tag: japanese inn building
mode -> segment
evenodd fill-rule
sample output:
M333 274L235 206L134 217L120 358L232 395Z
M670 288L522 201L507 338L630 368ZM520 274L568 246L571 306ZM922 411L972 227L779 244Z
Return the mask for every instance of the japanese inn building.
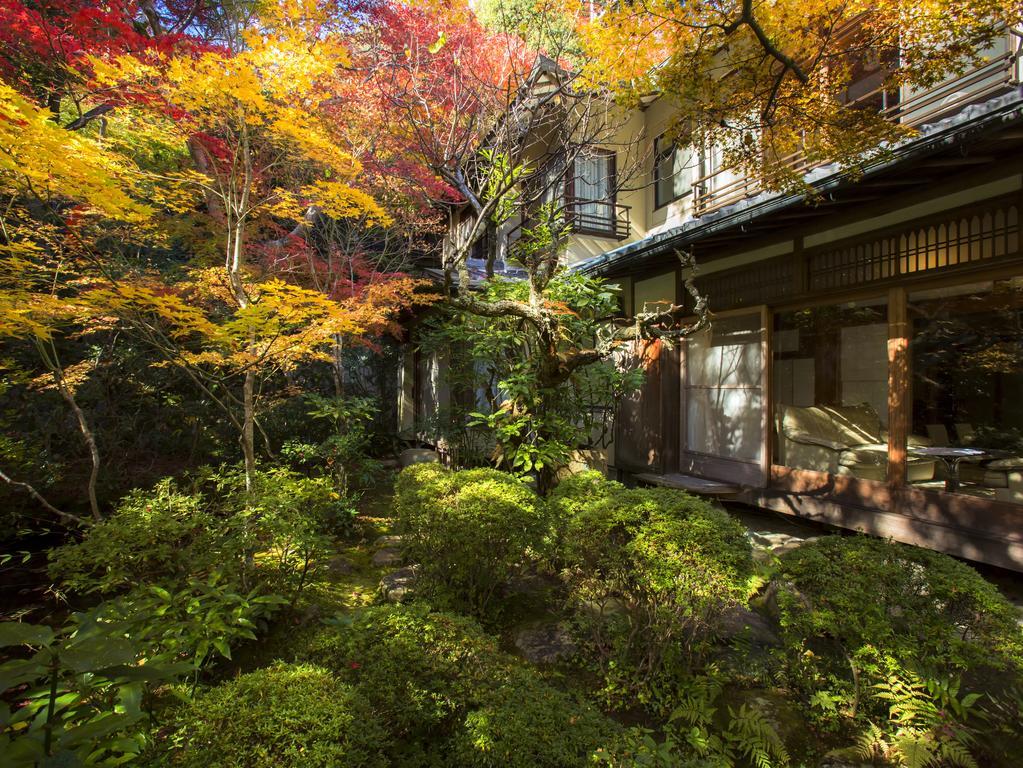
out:
M711 327L677 344L650 342L634 348L647 373L642 389L621 405L612 439L597 462L613 476L680 487L1023 571L1023 254L1019 219L1023 205L1023 36L1008 30L982 65L926 91L884 92L876 71L850 89L852 102L873 104L891 119L919 129L882 158L849 172L835 166L801 167L814 194L764 192L755 182L721 166L718 153L662 144L671 108L656 99L637 112L630 124L651 142L646 180L631 192L614 194L615 149L598 148L577 160L566 217L573 228L566 257L569 267L620 285L624 316L688 299L677 251L694 253L697 285L713 312ZM409 351L402 372L399 418L408 436L450 397L437 377L443 360ZM513 221L497 237L515 237Z

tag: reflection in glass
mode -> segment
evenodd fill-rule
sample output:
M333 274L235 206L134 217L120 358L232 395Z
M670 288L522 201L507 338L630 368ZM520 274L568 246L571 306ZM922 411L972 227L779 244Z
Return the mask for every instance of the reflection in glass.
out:
M909 293L909 318L911 326L912 420L913 428L929 435L936 447L968 447L980 452L959 461L940 461L935 479L916 484L937 489L957 487L958 493L1023 504L1023 278L1013 278Z
M888 451L888 359L887 355L888 317L886 300L880 299L816 307L776 314L774 331L775 463L785 466L879 481L887 479ZM908 472L914 480L930 480L934 473L935 459L911 457Z

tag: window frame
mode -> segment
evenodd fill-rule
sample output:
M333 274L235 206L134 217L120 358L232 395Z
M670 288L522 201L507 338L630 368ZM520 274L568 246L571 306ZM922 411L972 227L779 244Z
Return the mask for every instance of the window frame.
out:
M674 194L669 199L661 200L661 186L662 179L659 172L663 162L676 155L682 149L676 141L666 142L666 133L663 133L654 139L653 168L654 210L659 210L670 204L691 194L695 186L695 179L691 178L685 190ZM666 148L658 150L658 145L662 142L667 143ZM696 152L691 152L691 156L695 157ZM668 178L673 178L675 174L671 174Z
M571 171L567 176L565 186L565 197L570 218L574 221L571 225L573 233L614 238L617 232L617 154L615 150L602 147L592 147L576 155L572 162ZM607 160L607 185L609 197L600 199L580 199L575 194L575 180L579 177L578 164L583 158L598 156ZM607 226L603 228L588 226L580 226L576 219L578 215L577 207L587 203L597 203L607 205L611 214L606 218Z

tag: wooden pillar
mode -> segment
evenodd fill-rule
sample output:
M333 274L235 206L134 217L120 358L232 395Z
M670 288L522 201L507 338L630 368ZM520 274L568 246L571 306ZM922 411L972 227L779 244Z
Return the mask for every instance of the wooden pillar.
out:
M907 477L907 454L906 447L910 424L911 398L910 381L909 334L906 293L902 287L889 290L888 301L888 402L889 408L888 427L889 431L888 450L888 482L893 489L904 485Z
M770 483L773 454L775 414L773 383L773 314L767 306L761 308L762 342L761 348L762 362L762 371L761 390L763 414L762 424L763 436L761 466L763 487L767 487Z

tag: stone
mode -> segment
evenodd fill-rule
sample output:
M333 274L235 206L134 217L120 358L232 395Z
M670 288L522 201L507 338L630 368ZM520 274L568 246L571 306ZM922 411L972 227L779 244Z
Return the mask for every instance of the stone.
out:
M379 591L387 602L400 603L411 597L414 591L417 574L417 566L411 565L400 569L386 575L380 581Z
M768 620L759 614L741 606L736 606L723 614L718 620L717 629L719 637L726 641L745 635L749 638L753 645L761 647L780 647L781 642L774 628Z
M391 470L395 469L399 467L399 460L396 458L386 458L379 461L380 466L384 469Z
M753 608L773 622L779 622L781 612L778 597L782 587L781 583L777 580L772 580L761 593L751 601ZM792 583L786 581L783 588L808 610L812 608L810 600L797 590Z
M440 462L440 456L438 452L430 449L411 448L403 451L399 454L398 461L402 468L421 463Z
M398 535L380 535L374 543L375 548L396 547L402 543L402 536Z
M396 547L384 547L376 552L373 556L371 561L373 566L380 567L398 564L402 561L402 553L400 549Z
M751 531L748 532L748 536L753 546L780 555L797 548L807 543L814 541L820 537L802 537L780 532Z
M336 555L327 561L327 569L332 574L341 576L350 575L356 571L355 567L347 558L342 555Z
M568 630L563 625L555 623L531 626L521 629L515 634L514 641L515 646L527 660L535 664L551 664L570 657L575 654L577 647Z

